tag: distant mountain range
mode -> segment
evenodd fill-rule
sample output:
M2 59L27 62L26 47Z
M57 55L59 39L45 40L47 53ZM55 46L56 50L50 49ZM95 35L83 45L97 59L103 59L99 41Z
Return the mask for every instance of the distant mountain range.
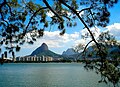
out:
M75 52L73 48L70 48L63 52L62 55L58 54L55 53L50 50L49 49L46 43L43 43L43 44L32 52L30 56L35 56L35 55L39 57L44 55L45 56L49 56L55 58L61 58L61 57L66 59L67 58L74 58L75 56L73 55L79 54Z
M110 46L104 46L106 47L107 55L106 56L110 58L111 57L113 57L113 55L119 55L120 57L120 49L118 45L113 45L115 46L108 45ZM86 50L86 56L87 58L91 57L92 58L96 58L97 56L96 55L97 53L94 49L94 44L93 46L89 46Z
M55 53L50 50L49 49L46 43L43 43L42 45L32 52L30 56L36 56L34 55L38 56L38 57L43 55L46 56L55 57L53 58L61 57L61 55Z
M30 56L35 56L35 55L39 57L43 55L45 56L49 56L55 58L62 58L60 57L67 59L65 58L70 59L77 59L75 58L79 59L77 58L82 58L82 54L81 56L82 53L79 53L75 52L73 48L69 48L65 51L62 53L62 55L57 54L53 52L50 50L49 49L46 43L43 43L42 45L32 52ZM93 46L89 46L86 50L87 50L86 53L86 57L89 58L87 57L96 58L96 52L94 51L94 47ZM116 53L117 51L120 55L120 48L117 47L119 46L112 46L114 47L109 47L108 50L108 55L110 58L111 54L112 53ZM88 55L93 54L90 56Z
M80 59L78 58L82 59L83 58L82 53L78 53L73 50L73 48L71 48L67 49L66 51L64 51L62 55L65 57L69 58L72 59L70 58L75 59ZM110 58L114 56L112 55L120 56L120 47L116 45L112 46L107 46L107 57ZM88 58L96 58L99 57L95 55L98 53L94 50L94 46L90 46L86 49L86 53L85 57Z
M68 56L73 55L78 53L76 52L75 51L73 48L68 48L65 52L64 50L62 54L64 56Z
M78 55L81 53L75 52L76 51L72 48L69 48L65 51L63 51L62 55L64 58L71 59L73 60L78 58Z

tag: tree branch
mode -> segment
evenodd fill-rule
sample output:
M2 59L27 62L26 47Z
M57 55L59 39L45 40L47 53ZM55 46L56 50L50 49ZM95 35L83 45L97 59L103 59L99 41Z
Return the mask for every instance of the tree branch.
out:
M97 43L92 33L87 25L80 16L78 12L77 14L77 11L65 3L61 0L59 0L59 1L71 10L76 14L85 27L86 27L90 34L94 42Z
M0 5L0 9L6 4L6 0L3 0L5 1L1 4Z
M5 1L0 5L0 9L1 19L5 22L6 22L8 26L9 24L4 18L2 11L2 7L7 4L8 5L6 1L7 0L3 0ZM11 9L10 12L11 14Z
M10 11L11 16L13 14L11 8L6 0L4 0L4 1L0 6L0 11L4 5L7 5Z
M93 22L93 25L95 27L96 30L96 27L95 27L95 19L93 15L91 9L89 9L89 11L91 15L93 20L92 21ZM97 31L97 30L96 31Z
M103 58L102 53L103 53L100 46L95 39L92 33L87 25L84 21L80 16L78 12L70 6L63 1L64 0L59 0L61 3L67 7L74 12L83 24L87 29L91 36L92 40L93 41L94 41L97 46L98 50L99 49L101 60L102 65L103 65L103 61L104 57Z
M34 13L34 10L29 6L28 6L24 0L22 0L25 5Z
M70 18L66 16L61 14L60 16L62 16L69 20L72 20ZM55 16L53 17L58 17L56 16Z
M1 19L3 20L3 21L7 23L7 25L9 25L8 21L5 20L3 15L0 8Z
M92 40L88 42L84 49L82 53L85 53L87 46L88 48L88 45L94 40ZM87 54L85 54L85 55L86 55Z
M84 49L82 53L85 53L86 49L88 46L93 40L92 40L88 42ZM79 54L76 56L79 57L81 55ZM86 54L84 54L84 57L85 57ZM86 58L84 58L84 59L85 59Z
M27 30L33 18L40 10L45 9L48 7L44 7L39 9L31 16L31 17L28 23L24 32L25 35L27 32Z
M90 8L85 8L77 12L81 13L83 11L92 9L92 7L88 7Z
M43 0L43 1L48 8L58 17L62 22L64 20L52 9L46 0Z
M13 15L11 8L7 2L6 4L8 7L11 15Z

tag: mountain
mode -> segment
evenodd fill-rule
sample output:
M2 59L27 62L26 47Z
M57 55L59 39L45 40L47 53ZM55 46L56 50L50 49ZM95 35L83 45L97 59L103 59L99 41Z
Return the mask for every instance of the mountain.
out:
M107 57L112 57L112 55L120 54L120 49L118 45L113 45L115 46L106 46L107 48ZM96 57L97 51L94 51L94 46L89 46L86 50L86 57L96 58L97 56Z
M31 56L38 55L38 54L49 50L47 45L44 43L42 45L32 52Z
M31 53L31 56L35 56L34 55L38 56L42 56L42 55L46 56L55 57L60 57L60 55L53 52L49 50L49 49L47 45L48 44L43 43L43 44Z
M71 59L82 59L83 57L83 53L81 52L82 53L73 52L75 51L71 48L68 49L61 54L66 58ZM107 58L111 58L116 55L116 56L120 56L120 47L116 45L112 46L106 46L107 48ZM94 44L93 46L89 46L86 50L85 55L86 53L85 57L88 58L100 58L96 55L97 53L97 51L94 51Z
M73 55L78 53L76 52L75 52L73 48L70 48L68 49L61 54L64 56L68 56Z

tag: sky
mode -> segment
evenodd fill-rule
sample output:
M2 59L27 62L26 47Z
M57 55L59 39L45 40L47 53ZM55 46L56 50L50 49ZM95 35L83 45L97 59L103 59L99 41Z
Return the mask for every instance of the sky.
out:
M81 43L85 44L91 39L89 38L86 40L81 39L81 35L83 35L88 31L85 29L83 29L83 26L80 21L79 21L76 27L68 28L66 30L66 34L65 32L64 36L60 36L59 34L60 32L56 27L52 27L52 31L46 31L44 32L44 36L39 39L37 39L37 41L32 45L27 44L27 43L21 46L21 50L18 52L16 52L16 56L21 56L30 55L34 50L40 46L41 46L42 43L46 43L48 45L49 49L50 50L58 54L62 54L62 52L67 50L68 48L72 48L78 44ZM91 28L91 30L95 32L95 38L97 38L100 33L101 32L108 31L115 36L117 40L120 40L120 34L119 36L120 30L120 0L119 1L114 7L109 9L110 13L111 11L110 22L107 27L104 28L98 27L97 26L95 30L95 28Z

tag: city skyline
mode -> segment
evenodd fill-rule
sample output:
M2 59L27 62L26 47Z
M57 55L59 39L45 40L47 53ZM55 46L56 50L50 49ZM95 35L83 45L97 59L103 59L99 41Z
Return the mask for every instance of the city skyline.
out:
M51 27L51 30L50 27L47 28L44 33L44 36L39 39L37 39L37 41L32 45L30 45L26 43L25 44L21 46L21 48L20 52L15 52L16 56L23 56L31 54L33 50L34 50L42 44L42 43L46 43L49 47L49 49L58 54L63 54L61 53L69 48L71 48L80 43L82 43L86 44L90 39L89 37L86 41L82 39L81 40L81 35L84 35L86 31L87 30L83 29L83 24L79 21L77 21L77 26L75 27L69 28L68 26L66 29L66 33L62 36L59 35L60 31L58 30L56 26ZM107 31L107 30L116 37L117 40L120 40L119 34L120 30L120 15L119 17L120 12L119 7L120 9L120 1L118 1L118 3L113 7L109 9L110 13L111 13L110 18L110 22L107 27L103 28L101 27L91 28L95 33L96 34L96 38L97 38L101 31L102 32ZM49 16L50 16L50 14L46 14ZM3 50L2 52L4 52Z

